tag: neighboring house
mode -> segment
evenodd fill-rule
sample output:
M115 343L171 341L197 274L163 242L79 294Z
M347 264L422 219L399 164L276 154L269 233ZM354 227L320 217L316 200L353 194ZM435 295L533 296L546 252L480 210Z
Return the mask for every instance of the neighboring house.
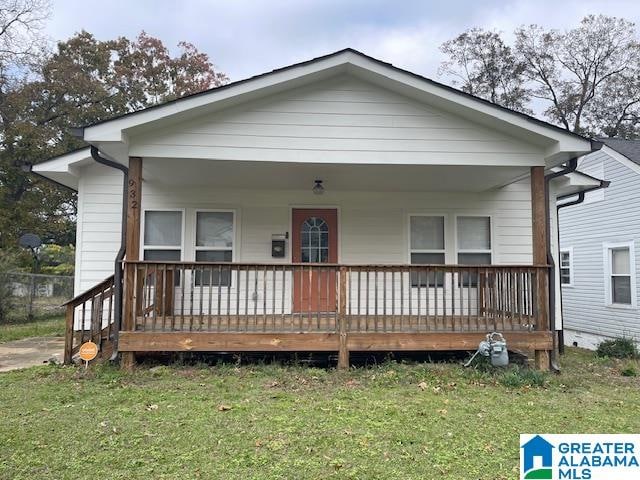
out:
M474 350L488 331L502 331L511 349L536 351L537 365L547 369L553 344L553 312L549 313L547 251L556 252L555 236L547 247L547 213L551 213L551 229L555 229L555 209L545 205L545 175L597 147L584 138L348 49L84 128L77 134L92 146L33 166L33 172L78 190L76 290L79 296L68 307L67 361L85 339L92 338L106 351L117 349L129 365L137 353L153 351L337 351L341 367L348 364L348 351L413 350ZM574 173L551 181L553 195L567 195L600 183L592 178ZM124 233L124 281L111 277ZM128 167L123 220L123 173Z
M640 273L640 142L617 139L602 139L605 145L601 150L584 156L579 162L580 170L611 182L608 188L586 194L584 202L577 205L564 207L559 210L560 227L562 302L565 344L593 348L604 339L620 337L630 337L640 342L640 311L638 307L639 286L637 280Z

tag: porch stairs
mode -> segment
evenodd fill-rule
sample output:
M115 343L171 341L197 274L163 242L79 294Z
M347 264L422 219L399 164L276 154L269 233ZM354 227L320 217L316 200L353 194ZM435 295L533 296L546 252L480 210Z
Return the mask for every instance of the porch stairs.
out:
M90 340L98 346L98 355L94 361L110 359L113 353L114 337L117 334L114 323L114 276L112 275L95 286L65 303L66 313L64 364L71 364L78 353L82 344Z

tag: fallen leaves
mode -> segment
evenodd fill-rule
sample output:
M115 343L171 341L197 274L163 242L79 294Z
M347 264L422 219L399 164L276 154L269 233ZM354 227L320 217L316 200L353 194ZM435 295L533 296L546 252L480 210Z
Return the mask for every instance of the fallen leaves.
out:
M149 411L154 411L158 409L160 407L156 404L147 404L146 406L146 410Z
M217 408L220 412L228 411L232 409L232 406L223 404L219 404Z

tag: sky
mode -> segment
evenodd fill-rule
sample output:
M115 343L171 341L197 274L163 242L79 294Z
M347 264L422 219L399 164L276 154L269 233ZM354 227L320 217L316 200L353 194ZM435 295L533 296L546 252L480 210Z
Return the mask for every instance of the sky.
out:
M438 68L443 58L439 47L443 42L472 27L480 27L502 31L508 40L519 25L535 23L552 28L564 29L574 27L584 15L602 13L626 18L640 25L640 0L591 1L587 0L448 0L444 1L418 0L381 1L377 0L181 0L52 0L53 10L45 31L52 41L64 40L83 28L103 40L122 36L133 37L143 30L159 38L176 53L178 41L188 41L209 55L214 64L234 81L349 47L354 48L379 59L434 79L439 79Z

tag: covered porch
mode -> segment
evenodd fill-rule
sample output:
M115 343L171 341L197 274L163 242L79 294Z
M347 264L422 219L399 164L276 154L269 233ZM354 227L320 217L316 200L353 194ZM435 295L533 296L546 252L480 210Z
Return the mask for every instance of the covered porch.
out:
M93 339L110 351L116 341L125 363L132 364L135 353L183 351L222 352L257 351L338 351L340 367L348 367L350 351L474 350L488 332L502 331L511 349L535 351L538 368L547 368L553 338L548 323L548 267L546 263L543 167L463 166L408 166L265 164L184 159L180 172L171 171L168 160L130 158L122 325L114 326L113 302L114 284L107 284L69 305L70 356L84 340ZM316 179L321 179L325 190L321 196L312 191Z

